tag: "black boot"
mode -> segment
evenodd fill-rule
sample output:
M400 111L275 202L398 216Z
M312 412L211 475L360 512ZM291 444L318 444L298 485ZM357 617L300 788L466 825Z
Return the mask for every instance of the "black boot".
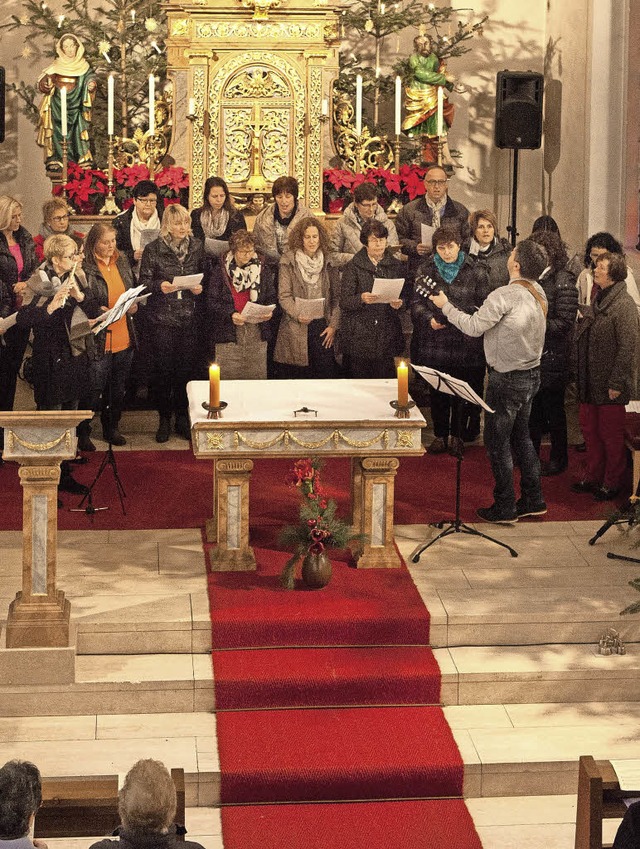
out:
M169 440L171 426L170 417L161 415L160 417L158 430L157 430L155 438L158 443L165 443Z
M59 491L65 492L77 495L83 495L88 493L88 487L78 482L72 477L69 463L66 461L61 462L61 477L58 486Z
M78 443L78 450L88 452L96 451L96 447L90 438L91 432L91 421L88 419L81 422L77 427Z
M127 441L123 434L119 431L118 427L120 418L120 412L112 411L110 419L108 415L101 417L103 436L106 441L115 446L121 446L125 445Z
M175 426L175 430L178 435L189 441L190 441L191 437L188 415L185 412L176 414Z

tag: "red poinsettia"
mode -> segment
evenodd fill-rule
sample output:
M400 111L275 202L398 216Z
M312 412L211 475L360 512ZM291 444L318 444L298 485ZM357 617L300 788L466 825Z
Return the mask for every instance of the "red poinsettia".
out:
M189 176L183 167L172 166L163 169L155 177L155 182L158 187L166 186L177 193L182 189L189 187Z
M324 183L325 211L332 212L341 212L346 203L350 201L355 187L364 182L375 184L379 191L379 199L382 205L386 207L392 201L397 199L403 204L425 193L423 180L425 169L418 166L405 164L401 166L398 173L389 169L380 168L370 169L366 172L357 174L341 169L326 169L323 175Z

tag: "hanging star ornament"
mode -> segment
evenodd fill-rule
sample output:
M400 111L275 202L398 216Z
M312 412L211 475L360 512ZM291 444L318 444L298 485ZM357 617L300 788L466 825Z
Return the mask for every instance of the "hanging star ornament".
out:
M157 31L158 27L158 21L152 17L145 19L144 25L147 31L153 33Z
M370 18L368 19L367 19L364 25L364 28L366 32L372 32L374 28L374 24L372 19Z
M31 19L30 20L30 16L26 15L22 15L19 19L20 25L25 26L29 24Z
M20 54L23 59L28 59L33 55L33 51L31 47L27 45L22 50Z
M111 45L109 41L103 40L98 43L98 52L103 55L109 52Z

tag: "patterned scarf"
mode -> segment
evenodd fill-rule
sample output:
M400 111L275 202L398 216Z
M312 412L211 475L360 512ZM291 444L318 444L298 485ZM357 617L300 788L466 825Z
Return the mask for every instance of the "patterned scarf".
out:
M181 265L187 257L189 246L189 236L185 237L177 242L173 241L170 235L168 234L165 236L161 236L164 242L172 251L176 256Z
M229 220L229 211L223 208L215 213L210 207L206 206L202 208L201 217L201 225L206 238L219 239L227 228Z
M137 211L134 206L132 216L130 230L130 236L133 249L135 251L139 250L141 246L141 232L144 230L160 230L160 219L157 210L154 211L148 221L142 221L139 217Z
M324 266L324 255L322 250L318 250L314 256L310 256L300 250L296 250L295 255L295 260L303 280L307 286L307 294L308 298L317 298L322 297L322 289L320 277Z
M227 274L231 284L235 291L239 293L248 289L249 293L250 301L255 302L257 301L259 293L261 266L259 259L254 256L246 265L241 267L237 265L232 251L226 254L224 261Z
M432 210L432 226L437 229L441 224L441 213L445 208L447 200L447 194L439 201L437 203L432 201L425 195L425 200L428 208Z

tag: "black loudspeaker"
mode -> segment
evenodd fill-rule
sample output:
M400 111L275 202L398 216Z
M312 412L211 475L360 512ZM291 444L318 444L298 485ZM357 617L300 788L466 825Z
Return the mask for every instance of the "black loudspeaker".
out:
M536 149L541 147L543 108L543 74L529 72L513 72L505 70L497 73L496 88L495 144L499 148L524 149Z
M0 66L0 143L4 142L5 138L5 68Z

